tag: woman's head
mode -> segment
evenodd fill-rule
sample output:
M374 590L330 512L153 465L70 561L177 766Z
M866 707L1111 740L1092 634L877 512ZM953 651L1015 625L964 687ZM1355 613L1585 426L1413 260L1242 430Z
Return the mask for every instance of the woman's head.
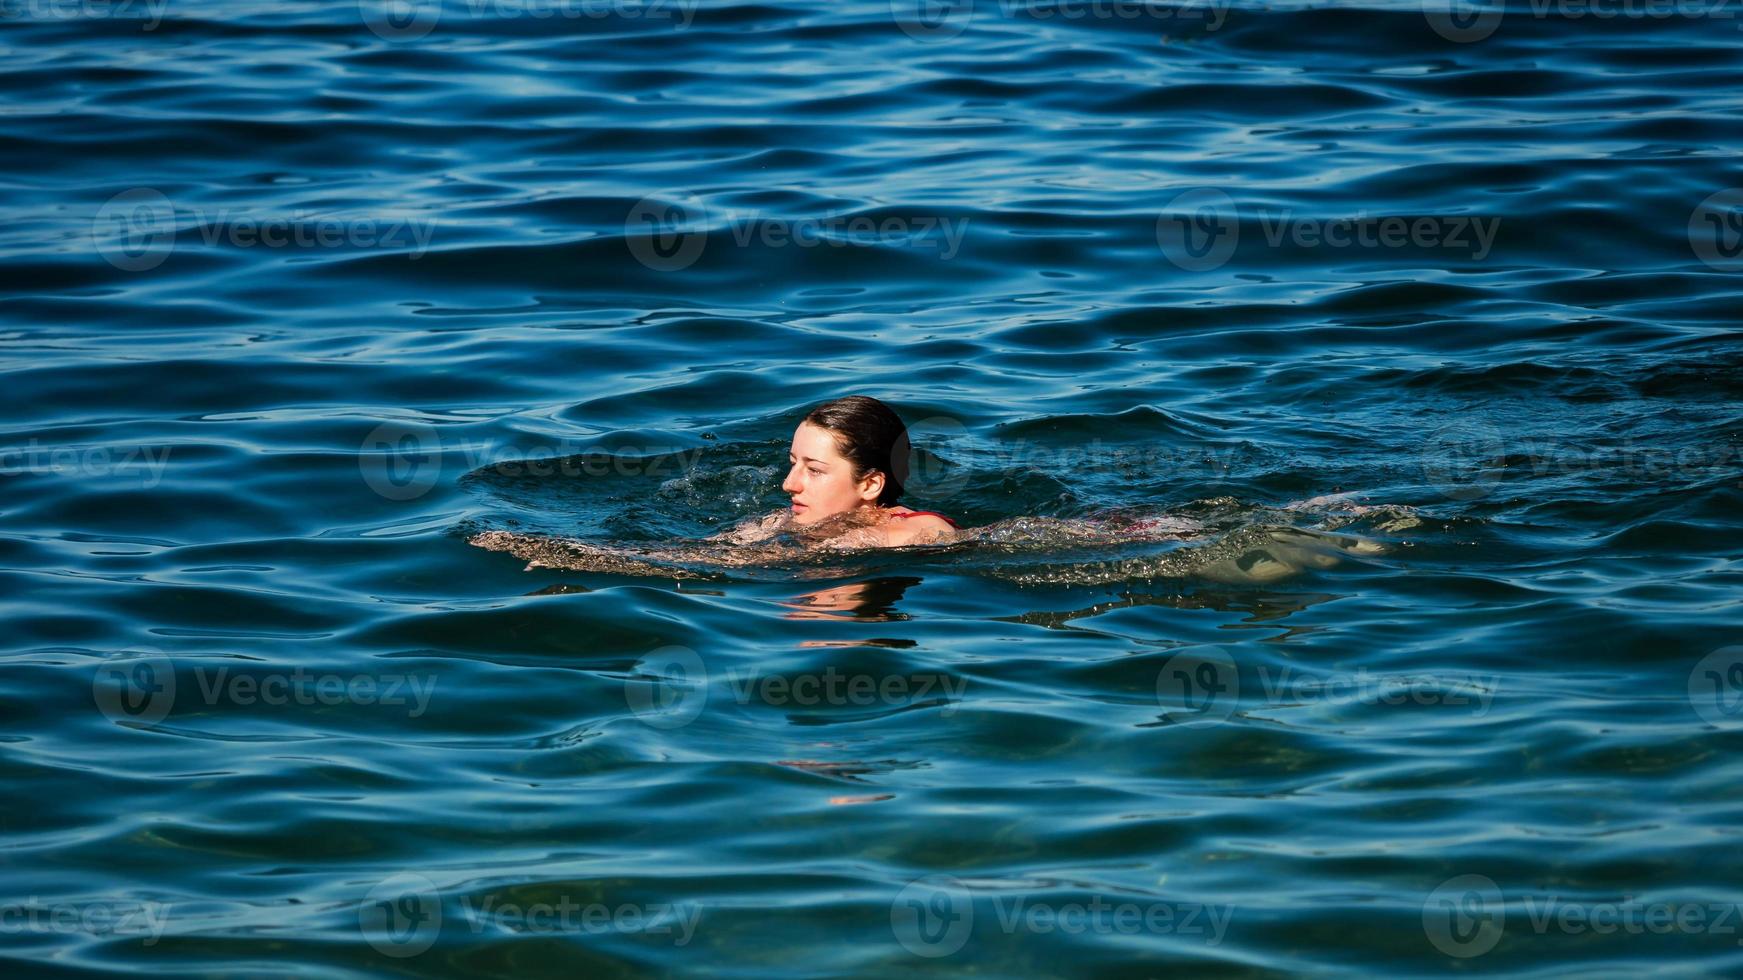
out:
M808 414L795 431L790 452L790 469L781 488L793 498L793 521L799 524L809 524L864 506L891 506L901 497L906 476L909 448L905 424L891 408L872 397L850 396L819 405Z

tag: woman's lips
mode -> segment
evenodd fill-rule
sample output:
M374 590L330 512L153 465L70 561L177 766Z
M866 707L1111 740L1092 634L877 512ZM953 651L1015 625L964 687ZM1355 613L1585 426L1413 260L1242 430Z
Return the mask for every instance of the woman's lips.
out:
M795 501L792 503L791 508L795 513L805 510L807 505L802 504Z

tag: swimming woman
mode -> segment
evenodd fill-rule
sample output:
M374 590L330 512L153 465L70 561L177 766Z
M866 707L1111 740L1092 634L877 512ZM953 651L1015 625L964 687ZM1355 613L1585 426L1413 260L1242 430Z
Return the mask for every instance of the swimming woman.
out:
M954 520L936 512L915 510L899 504L908 472L909 444L906 425L892 408L873 397L854 395L827 402L814 408L796 428L788 454L789 468L781 487L791 500L789 509L743 525L717 538L745 544L787 530L808 543L837 548L895 547L950 542L959 528Z
M686 565L742 567L777 563L816 549L845 550L948 544L958 538L958 525L949 516L899 505L908 471L909 441L905 424L890 406L868 396L848 396L816 406L796 427L788 452L789 466L781 487L791 500L788 507L769 515L750 518L725 531L700 540L640 544L616 543L608 546L575 539L542 537L497 530L473 534L469 543L489 550L504 551L527 560L530 567L554 567L622 574L652 574L682 578L702 577L706 574Z
M575 539L486 531L469 538L473 545L522 557L529 565L620 574L690 578L707 577L706 568L778 565L817 550L855 550L981 543L1001 548L1115 548L1147 542L1183 542L1203 538L1216 530L1195 519L1170 515L1104 515L1093 518L1012 517L985 527L965 529L943 514L900 505L909 473L909 439L906 425L893 409L873 397L854 395L826 402L812 409L796 427L788 450L788 468L780 488L789 498L789 507L768 515L753 517L708 538L660 542L599 544ZM1248 534L1230 534L1215 548L1164 556L1096 562L1092 568L1070 567L1064 573L1070 581L1113 580L1149 575L1188 574L1224 581L1271 581L1310 567L1330 567L1341 553L1367 550L1366 543L1292 528L1252 526ZM1351 506L1327 497L1283 508L1305 511Z

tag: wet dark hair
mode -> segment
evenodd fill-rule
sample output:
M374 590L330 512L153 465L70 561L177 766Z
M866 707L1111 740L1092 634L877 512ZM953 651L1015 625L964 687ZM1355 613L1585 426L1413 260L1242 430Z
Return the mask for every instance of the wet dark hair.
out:
M908 473L909 442L905 423L888 405L872 397L855 395L826 402L811 410L803 421L831 432L838 450L853 466L856 481L874 470L884 473L885 484L876 502L881 506L890 506L901 498Z

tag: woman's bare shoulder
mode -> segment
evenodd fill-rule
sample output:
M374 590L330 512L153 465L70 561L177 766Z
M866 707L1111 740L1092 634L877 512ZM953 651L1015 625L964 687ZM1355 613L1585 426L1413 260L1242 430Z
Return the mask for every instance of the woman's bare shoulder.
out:
M908 512L912 515L892 521L888 527L888 544L894 546L935 543L954 537L955 529L948 522L934 515Z

